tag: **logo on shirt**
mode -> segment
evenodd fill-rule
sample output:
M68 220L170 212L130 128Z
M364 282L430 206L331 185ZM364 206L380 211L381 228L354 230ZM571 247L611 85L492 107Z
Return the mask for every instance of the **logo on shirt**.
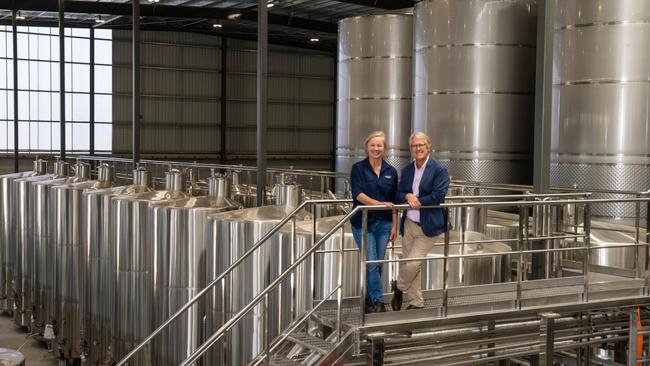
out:
M386 179L390 179L393 177L391 176L385 176Z

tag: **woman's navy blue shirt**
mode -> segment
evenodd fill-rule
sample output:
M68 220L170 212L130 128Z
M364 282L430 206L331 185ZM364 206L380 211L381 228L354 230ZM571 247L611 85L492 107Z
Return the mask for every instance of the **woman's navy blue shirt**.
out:
M391 165L382 159L382 163L379 176L376 175L368 159L367 158L352 165L350 180L353 199L353 208L363 204L355 198L361 193L364 193L371 198L383 202L395 202L395 198L398 182L398 177L397 170ZM392 221L392 210L374 210L368 212L368 224L378 220L387 221ZM360 212L351 217L350 223L356 228L362 228L362 213Z

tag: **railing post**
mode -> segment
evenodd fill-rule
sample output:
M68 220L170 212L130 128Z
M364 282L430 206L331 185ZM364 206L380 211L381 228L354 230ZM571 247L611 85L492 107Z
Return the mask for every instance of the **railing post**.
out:
M583 257L583 274L584 278L583 301L585 303L589 301L588 291L589 285L589 274L590 252L590 231L591 223L590 208L590 204L586 203L584 207L584 221L583 223L584 227L584 250L585 254Z
M645 230L646 228L645 243L646 243L645 250L645 269L644 267L645 289L644 294L648 296L650 284L650 245L649 247L650 241L650 201L646 201L646 223ZM645 198L650 198L646 193Z
M269 317L269 294L267 293L264 297L263 306L264 328L264 342L265 362L265 366L270 364L270 340Z
M345 224L341 228L341 237L339 246L338 261L338 285L339 287L337 291L337 312L336 327L337 341L341 341L342 335L342 327L341 320L342 308L343 272L343 268L345 241Z
M368 210L363 208L362 215L362 221L361 244L359 256L359 289L360 321L360 325L365 325L365 286L366 262L367 228Z
M315 245L317 242L317 206L315 202L312 206L312 237L311 246ZM311 294L315 294L315 271L316 273L315 266L315 253L312 253L310 257L310 272L313 276L310 276L310 282L309 280L310 290L309 288Z
M542 313L541 315L540 330L541 341L544 345L543 352L540 352L540 359L539 366L553 366L554 356L554 342L555 320L557 318L559 318L559 314L555 313Z
M291 299L291 316L292 320L297 318L298 314L296 314L298 306L297 305L298 301L296 287L296 277L293 271L290 276L290 290L289 288ZM297 249L296 248L297 243L296 234L296 220L294 215L291 222L291 250L290 265L294 263L296 256ZM312 298L313 301L313 295Z
M461 209L461 219L460 236L461 242L459 254L464 255L466 236L465 230L467 225L467 221L468 207L464 206ZM461 286L465 286L465 261L462 257L458 259L459 261L459 265L461 272ZM465 203L465 200L461 200L460 203Z
M443 289L442 304L441 313L442 317L446 317L448 313L447 309L448 305L448 284L449 262L449 246L450 238L449 229L448 227L444 234L444 245L443 252L444 250L443 261ZM449 209L445 207L445 222L449 222Z
M635 274L635 278L641 278L642 274L640 248L640 228L641 206L641 201L636 201L635 204L635 240L634 257L634 261L636 268ZM640 199L641 195L637 193L636 198Z
M628 352L628 358L627 365L632 366L637 366L637 351L638 343L637 339L639 330L637 326L639 318L637 313L636 308L628 308L629 322L629 329Z
M527 220L527 216L528 206L519 206L519 216L518 237L517 235L518 243L518 247L519 253L517 265L517 292L516 296L515 309L521 310L522 306L522 281L524 281L524 271L525 267L524 265L525 257L523 252L524 236L524 220L528 221Z

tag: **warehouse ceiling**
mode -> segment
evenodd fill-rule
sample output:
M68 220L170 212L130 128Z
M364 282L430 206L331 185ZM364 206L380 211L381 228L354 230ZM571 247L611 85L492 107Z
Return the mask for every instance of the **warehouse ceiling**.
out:
M274 43L322 50L332 52L336 51L337 24L340 19L352 16L402 11L413 6L418 1L414 0L266 0L268 8L268 32L269 42ZM255 40L257 36L257 0L141 0L141 30L186 31L221 35L236 38ZM67 27L89 27L115 29L131 29L132 19L132 2L125 0L67 0L65 4L65 21ZM49 26L56 26L58 18L58 0L0 0L0 23L11 24L11 9L19 11L22 18L18 25Z

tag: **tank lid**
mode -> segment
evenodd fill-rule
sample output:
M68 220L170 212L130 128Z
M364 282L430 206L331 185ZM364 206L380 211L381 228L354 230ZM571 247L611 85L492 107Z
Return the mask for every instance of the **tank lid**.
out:
M103 183L110 183L114 181L115 178L114 167L107 164L103 163L98 167L97 172L97 180Z
M230 196L230 184L228 178L224 176L218 175L214 175L208 178L208 195L213 197L222 198L226 198Z
M165 189L169 191L173 191L184 192L185 190L185 174L177 169L171 169L165 173Z
M133 170L133 184L147 187L151 187L152 185L152 180L150 171L145 168L139 167Z
M47 161L43 159L36 159L34 162L34 168L33 170L35 175L42 175L47 173Z
M89 164L81 162L77 162L75 165L75 175L76 177L89 179L90 175L90 168Z
M57 160L54 164L54 173L55 177L65 177L69 176L69 164L66 162L61 160Z

